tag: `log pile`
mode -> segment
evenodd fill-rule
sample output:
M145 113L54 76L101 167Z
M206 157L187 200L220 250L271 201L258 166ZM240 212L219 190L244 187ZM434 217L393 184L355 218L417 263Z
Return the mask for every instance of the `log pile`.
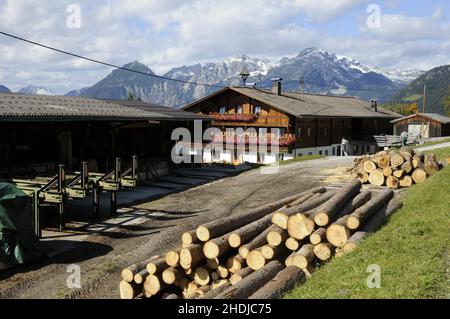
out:
M392 190L376 191L361 190L362 183L356 178L337 191L320 187L241 213L200 225L195 229L182 235L180 248L169 251L164 256L155 256L123 269L119 286L121 299L144 298L182 299L278 298L311 276L315 268L328 261L334 256L340 256L355 249L359 243L371 233L379 229L401 205L396 201Z
M377 186L384 186L391 189L407 188L413 185L423 183L430 176L437 172L441 167L434 154L424 154L419 152L415 152L411 147L404 147L399 150L382 151L374 155L368 155L355 159L355 165L350 171L351 175L351 179L359 179L363 184L368 183Z

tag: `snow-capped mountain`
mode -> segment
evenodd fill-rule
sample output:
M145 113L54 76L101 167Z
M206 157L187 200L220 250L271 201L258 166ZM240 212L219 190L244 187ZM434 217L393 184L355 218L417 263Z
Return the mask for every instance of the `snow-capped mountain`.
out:
M18 93L28 94L47 95L56 95L56 94L43 87L32 86L28 86L24 88L23 88L18 91Z
M376 69L375 67L375 71L380 73L384 75L390 79L394 82L399 84L406 85L412 82L418 78L422 75L426 73L426 71L424 71L416 69L410 69L402 70L398 69L392 70L388 70Z
M278 77L283 78L284 90L300 91L299 78L305 78L305 92L324 94L351 95L368 100L372 98L377 98L381 101L386 101L392 96L388 93L405 86L415 74L413 70L401 72L386 72L367 66L348 56L341 56L316 48L307 48L294 57L286 57L274 62L245 55L236 56L218 62L200 63L188 66L175 67L163 76L184 81L202 83L215 86L242 85L242 80L239 75L244 66L250 75L246 83L256 83L257 87L266 88L271 87L271 78ZM172 81L166 81L156 78L120 70L115 70L104 79L91 87L72 91L67 94L73 96L77 95L104 98L126 99L130 93L141 98L142 100L165 105L179 107L215 91L217 87L204 86ZM131 69L135 69L145 73L154 74L152 69L136 61L123 66Z
M0 93L11 93L11 90L7 87L6 86L0 85Z

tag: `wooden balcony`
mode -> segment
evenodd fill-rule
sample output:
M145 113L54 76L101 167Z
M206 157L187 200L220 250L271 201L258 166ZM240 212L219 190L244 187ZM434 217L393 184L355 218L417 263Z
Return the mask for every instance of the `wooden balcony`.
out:
M256 116L254 120L250 121L243 121L213 120L211 123L212 126L223 127L221 126L227 127L225 126L238 127L289 127L289 117L263 116Z

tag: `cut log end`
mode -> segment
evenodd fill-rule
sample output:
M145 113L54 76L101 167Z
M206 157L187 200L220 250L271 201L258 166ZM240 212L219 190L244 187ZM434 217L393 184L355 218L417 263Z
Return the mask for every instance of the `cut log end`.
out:
M238 234L234 234L234 233L230 235L229 238L228 237L230 247L234 248L238 248L242 244L240 236Z
M209 229L203 226L199 226L197 229L196 234L197 238L201 241L206 242L209 240L210 240L210 234Z
M329 217L327 213L325 212L318 212L314 217L314 222L320 227L322 227L328 225L329 221Z
M194 272L194 281L200 286L204 286L209 284L211 279L209 271L206 268L202 267L197 267Z
M355 230L359 228L360 226L360 220L357 218L353 216L349 216L347 219L347 227L351 230Z
M123 299L132 299L136 297L138 293L137 285L132 284L134 283L126 282L125 280L121 280L119 284L119 288L120 298Z
M219 246L215 243L211 241L209 241L205 243L203 247L203 252L206 257L210 259L213 259L218 257L220 252Z
M329 226L326 232L326 236L328 241L333 245L336 247L342 247L348 240L350 236L350 231L345 226L341 225L336 225L334 224Z
M174 251L169 251L166 255L165 260L167 264L168 265L172 267L176 267L178 265L179 261L179 254L178 252L173 250Z
M266 263L266 259L263 256L260 250L254 250L249 253L246 259L247 264L251 269L256 270L263 268Z
M121 273L121 277L124 281L128 282L132 282L134 278L134 274L133 273L130 269L126 268L124 269L123 269Z

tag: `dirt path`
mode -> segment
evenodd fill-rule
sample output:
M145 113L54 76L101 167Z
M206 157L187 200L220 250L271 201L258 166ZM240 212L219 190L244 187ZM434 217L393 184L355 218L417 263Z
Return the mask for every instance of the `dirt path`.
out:
M0 298L118 298L118 284L121 268L156 254L160 254L179 245L179 239L183 231L192 229L202 223L270 202L308 189L321 184L345 181L345 168L351 167L354 158L336 158L338 157L302 162L281 166L278 172L272 175L264 175L257 169L249 171L237 176L221 180L134 207L137 212L149 212L147 221L139 225L120 227L103 235L91 236L77 247L49 260L44 260L31 266L21 267L12 272L2 274L0 278ZM78 264L81 269L81 289L67 289L66 280L70 274L66 271L69 264Z

